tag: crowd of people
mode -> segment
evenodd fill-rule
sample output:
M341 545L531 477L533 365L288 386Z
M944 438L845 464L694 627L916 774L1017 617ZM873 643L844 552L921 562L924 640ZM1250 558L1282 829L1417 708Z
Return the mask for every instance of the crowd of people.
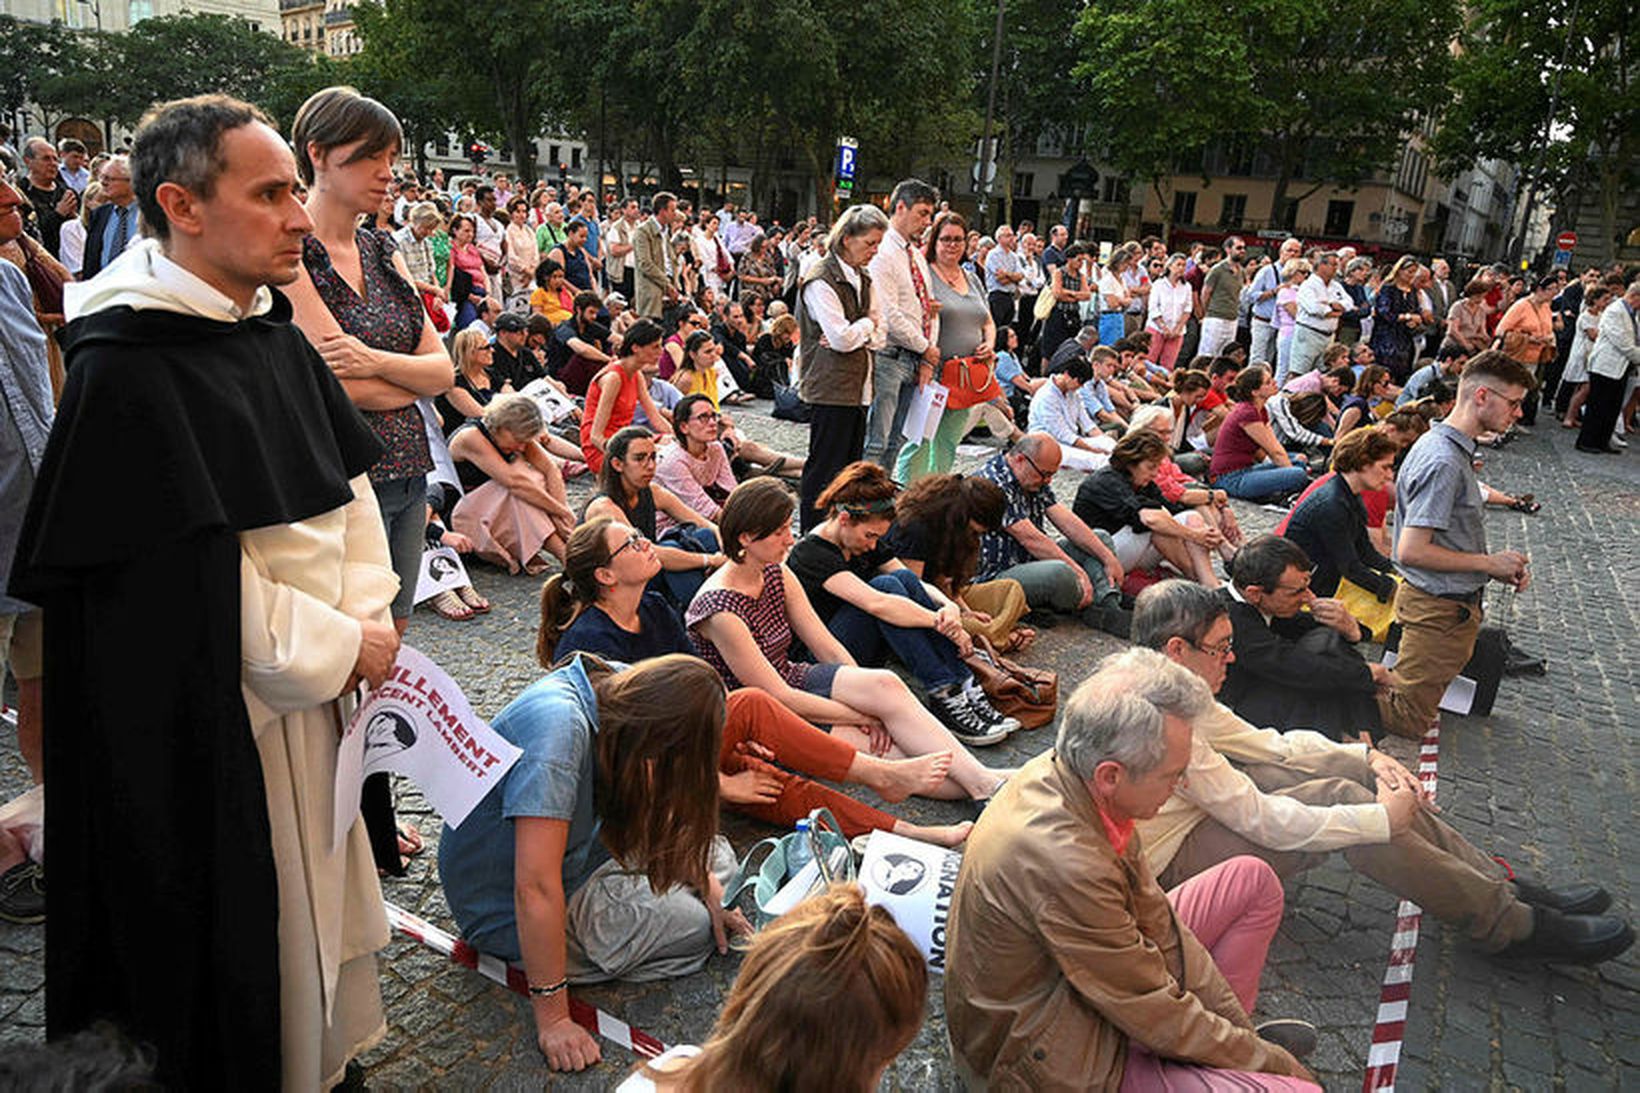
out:
M1414 775L1377 747L1386 734L1419 739L1476 645L1488 584L1527 587L1528 558L1486 546L1483 506L1538 507L1480 484L1474 458L1548 403L1587 451L1619 450L1634 420L1640 284L1616 273L1525 283L1482 268L1460 293L1444 261L1374 260L1292 239L1258 260L1238 238L1173 254L1154 237L1106 247L1026 223L984 235L917 178L822 223L773 224L727 202L713 211L666 192L618 201L589 189L406 172L401 125L386 106L345 87L312 96L282 134L253 106L218 95L163 104L145 118L126 157L25 140L22 178L0 187L5 406L0 645L19 684L19 743L36 780L51 782L52 877L0 832L0 914L47 924L47 1032L61 1038L104 1020L152 1048L161 1080L326 1089L385 1029L374 955L388 940L379 877L402 875L423 834L396 816L389 775L366 777L344 838L333 831L337 731L392 668L414 612L424 551L444 548L542 582L533 646L543 674L492 719L522 756L438 848L438 877L464 939L524 969L540 1053L558 1071L597 1063L598 1041L569 1015L569 984L678 977L752 927L722 896L736 859L718 824L723 806L780 827L827 808L847 838L889 831L961 851L944 987L954 1065L975 1086L1158 1088L1233 1071L1244 1088L1311 1088L1304 1023L1250 1019L1286 876L1332 853L1496 953L1545 961L1599 963L1628 949L1634 934L1596 883L1552 887L1514 873L1441 820ZM923 957L886 912L841 885L801 904L755 940L710 1040L646 1066L622 1088L870 1088L923 1023ZM1096 666L1062 706L1053 745L1017 769L979 758L1026 727L983 682L1062 615L1134 643ZM730 411L760 401L809 428L805 450L784 453L746 434ZM912 795L961 803L974 819L922 826L890 811ZM469 583L425 601L454 623L491 608ZM1232 500L1284 509L1276 534L1244 533ZM1400 659L1388 669L1361 648L1395 626ZM963 443L989 444L974 474L953 470ZM1079 473L1068 505L1054 490L1064 471Z

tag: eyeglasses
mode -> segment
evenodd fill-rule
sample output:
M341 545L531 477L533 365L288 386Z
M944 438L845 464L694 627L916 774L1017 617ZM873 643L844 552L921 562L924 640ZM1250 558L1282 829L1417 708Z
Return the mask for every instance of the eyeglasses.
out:
M1017 453L1024 459L1044 482L1051 481L1053 477L1051 473L1044 471L1039 465L1035 463L1034 459L1023 451Z
M1507 396L1501 391L1493 387L1482 385L1482 389L1490 392L1503 401L1513 409L1518 409L1522 406L1526 396L1511 398Z
M631 548L641 553L645 553L652 549L652 542L640 532L634 530L622 544L613 551L610 556L610 563L624 550Z
M692 415L689 420L693 422L714 422L718 420L720 416L717 411L707 410Z
M1226 638L1223 642L1210 645L1205 645L1195 642L1189 642L1193 647L1202 652L1221 660L1227 659L1233 653L1233 638Z
M1302 583L1296 586L1290 586L1278 584L1272 591L1276 593L1292 594L1294 595L1301 594L1309 590L1311 585L1310 579L1306 578Z

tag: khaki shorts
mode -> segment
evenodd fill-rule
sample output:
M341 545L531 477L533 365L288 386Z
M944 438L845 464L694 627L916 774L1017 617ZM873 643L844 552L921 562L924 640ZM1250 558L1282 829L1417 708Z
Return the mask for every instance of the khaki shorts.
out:
M39 678L43 673L42 656L42 613L39 609L20 614L0 614L0 675L9 664L12 675L19 680Z

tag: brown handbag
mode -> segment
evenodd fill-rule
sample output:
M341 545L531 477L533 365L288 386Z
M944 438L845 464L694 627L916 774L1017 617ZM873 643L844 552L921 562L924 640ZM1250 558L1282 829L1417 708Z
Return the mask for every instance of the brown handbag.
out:
M1025 729L1038 728L1050 723L1056 714L1058 698L1058 676L1053 670L1023 666L1001 655L986 637L974 636L974 652L963 660L996 710L1005 716L1016 718Z

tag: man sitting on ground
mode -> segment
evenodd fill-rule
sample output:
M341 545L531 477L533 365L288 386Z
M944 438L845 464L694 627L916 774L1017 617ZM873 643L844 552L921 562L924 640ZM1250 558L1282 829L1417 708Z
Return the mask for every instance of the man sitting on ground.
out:
M1224 685L1223 701L1247 720L1280 728L1313 728L1334 739L1352 739L1365 730L1376 738L1382 731L1376 693L1393 682L1393 673L1381 664L1368 662L1352 647L1366 636L1358 622L1337 599L1316 597L1310 590L1311 561L1295 542L1271 534L1250 539L1230 563L1230 584L1220 590L1233 625L1238 656Z
M1256 728L1217 702L1193 723L1192 756L1184 779L1154 817L1139 821L1146 862L1166 889L1239 854L1260 856L1284 877L1314 866L1331 851L1342 850L1349 865L1448 924L1461 927L1486 952L1565 963L1593 963L1615 957L1630 945L1634 933L1621 919L1600 914L1611 902L1606 890L1587 882L1554 889L1513 874L1440 820L1413 775L1392 757L1360 743L1332 743L1316 733ZM1147 588L1136 601L1133 638L1197 674L1216 692L1236 656L1230 620L1223 601L1199 585L1170 579Z
M1021 584L1031 608L1081 612L1086 624L1126 637L1128 613L1120 607L1120 589L1124 573L1106 534L1090 528L1055 496L1050 483L1061 464L1061 448L1051 435L1032 431L1019 440L1010 452L995 455L976 473L1000 486L1007 501L1001 529L982 535L978 581L1012 578ZM1045 524L1051 522L1064 537L1057 540L1046 533Z
M1251 857L1236 858L1166 895L1148 867L1134 822L1150 818L1169 799L1191 761L1191 721L1211 709L1212 699L1203 681L1150 650L1130 649L1107 658L1066 703L1054 749L1029 761L999 791L969 836L950 909L945 995L950 1040L958 1074L971 1088L1038 1089L1185 1088L1310 1089L1309 1074L1289 1050L1261 1037L1250 1020L1265 956L1282 914L1283 890L1271 867Z

